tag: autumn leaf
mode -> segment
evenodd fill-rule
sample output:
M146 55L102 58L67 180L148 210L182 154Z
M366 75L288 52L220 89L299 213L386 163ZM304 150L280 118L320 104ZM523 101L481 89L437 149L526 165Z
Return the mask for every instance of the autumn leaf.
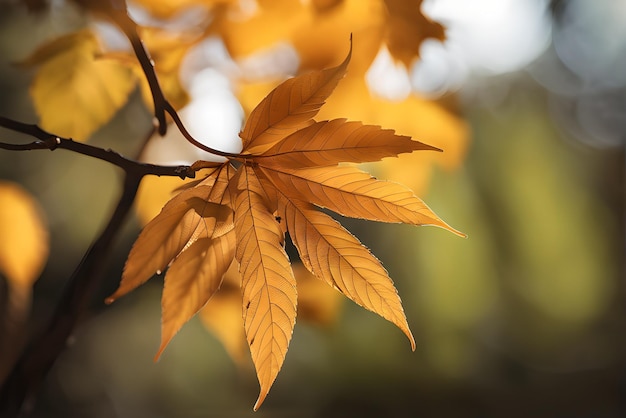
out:
M172 262L165 277L162 299L162 324L161 345L155 357L157 359L178 330L204 306L220 287L223 276L232 262L235 246L235 235L232 230L227 233L213 238L204 237L195 241Z
M241 295L240 289L241 283L237 263L233 263L225 274L220 289L198 313L203 325L221 342L229 356L240 366L247 366L246 355L248 351L248 345L243 327ZM305 322L311 325L321 327L329 327L335 324L341 309L342 301L340 293L328 286L309 272L300 262L295 262L291 265L297 284L298 295L297 310L297 316L300 323Z
M396 156L402 153L407 153L417 150L441 150L426 144L412 140L408 137L395 135L393 130L385 129L375 126L364 125L359 122L348 122L344 119L336 119L331 121L317 122L308 127L299 130L288 136L262 154L268 157L263 159L263 164L288 168L298 168L335 165L341 162L352 162L356 163L378 161L385 157Z
M347 57L339 66L319 72L314 72L295 78L288 79L264 98L252 112L241 134L244 151L252 154L264 150L267 146L272 145L301 128L313 123L312 119L344 75L351 55L351 50Z
M40 119L39 125L44 129L57 135L81 141L85 141L99 128L109 121L113 116L127 101L130 94L136 86L137 80L132 71L120 62L102 56L102 51L94 34L88 30L82 30L53 40L41 46L28 58L20 64L27 66L38 66L37 72L31 85L30 92L37 113Z
M290 235L298 250L303 263L311 273L320 278L358 304L378 314L398 326L409 338L413 351L415 347L415 343L404 314L399 297L391 280L380 262L353 236L329 216L314 209L312 205L292 199L280 199L279 212L286 220Z
M393 128L400 134L416 138L428 138L428 143L446 151L445 153L417 153L401 156L399 161L385 161L375 168L377 174L391 180L402 182L418 193L426 192L433 166L437 165L447 169L457 168L465 157L470 136L468 125L456 112L452 101L441 102L411 94L403 100L388 100L377 95L366 82L366 74L382 49L388 50L392 57L406 67L419 59L419 48L425 39L443 40L445 33L444 28L424 15L421 10L422 1L404 0L355 0L301 2L267 2L252 11L239 11L234 5L216 17L219 32L232 56L241 60L251 59L279 45L285 44L293 46L298 55L299 72L321 69L341 60L345 53L339 40L352 34L356 40L350 70L318 115L320 119L346 118L366 124ZM253 73L243 75L238 86L238 98L248 113L273 87L266 77L255 78ZM272 80L274 85L282 81L278 75Z
M238 269L237 262L233 262L223 277L222 283L219 290L201 310L198 314L204 326L219 340L230 357L236 364L241 365L245 364L245 360L250 360L246 355L249 351L243 325L242 312L241 281Z
M237 196L234 207L235 215L235 229L237 236L237 248L235 256L240 265L240 273L242 277L242 292L244 311L244 328L261 388L261 392L254 408L256 410L264 400L283 363L292 334L296 316L296 284L284 246L284 235L277 221L269 209L265 193L252 168L246 166L238 173Z
M211 312L211 299L221 300L218 289L229 266L234 260L239 269L244 331L260 385L260 393L254 409L262 404L283 365L295 324L298 294L297 281L285 249L285 234L289 234L306 269L318 279L357 303L395 324L407 337L414 350L415 344L400 299L391 279L379 260L333 218L318 209L325 208L344 216L378 221L437 226L463 236L444 222L409 189L398 184L379 180L347 163L371 162L417 151L441 151L437 148L380 127L339 119L318 122L313 119L344 75L351 55L350 51L340 66L292 78L274 89L252 112L241 134L243 149L221 165L207 164L208 173L204 179L186 185L142 231L129 255L119 289L111 296L110 301L130 291L167 267L162 303L162 339L158 357L179 327L207 303L202 311ZM237 338L223 337L230 350L236 351ZM208 321L222 336L224 329Z
M229 171L228 167L223 166L217 169L196 187L183 191L167 203L162 210L144 229L138 238L130 252L125 266L120 285L114 294L107 298L107 303L111 303L117 298L127 293L148 280L155 274L161 273L180 252L199 238L218 236L232 229L232 220L228 222L232 212L226 205L222 204L228 196L224 192L228 183Z

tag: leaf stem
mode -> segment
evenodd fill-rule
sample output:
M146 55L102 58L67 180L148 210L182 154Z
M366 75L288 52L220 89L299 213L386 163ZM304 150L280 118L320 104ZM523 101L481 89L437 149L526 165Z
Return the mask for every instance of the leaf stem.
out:
M153 62L139 35L137 29L137 25L125 11L112 13L111 17L124 33L131 43L134 52L147 79L152 94L155 112L155 116L158 122L158 131L161 136L165 135L167 129L165 117L166 112L171 116L175 124L185 139L198 148L214 155L237 159L241 158L240 154L236 154L220 151L207 146L196 140L188 131L182 122L177 112L171 104L165 97L158 81Z
M188 131L177 113L168 101L165 109L167 113L171 116L174 122L186 140L195 146L205 151L214 155L222 156L228 158L238 160L244 157L241 154L231 153L218 150L214 149L203 144L195 139Z

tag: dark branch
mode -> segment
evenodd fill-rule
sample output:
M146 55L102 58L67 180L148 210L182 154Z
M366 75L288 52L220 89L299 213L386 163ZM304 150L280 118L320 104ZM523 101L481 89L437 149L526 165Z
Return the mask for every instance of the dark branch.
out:
M137 24L130 18L125 10L123 11L113 11L109 13L112 19L124 33L128 39L145 75L152 94L154 107L155 117L158 122L158 131L161 136L165 135L167 128L167 122L165 117L166 107L169 103L165 97L158 81L153 62L139 35L137 28Z
M108 162L121 168L127 172L132 172L143 175L171 176L175 176L183 178L191 178L195 177L195 171L189 166L165 166L143 163L129 159L110 149L106 150L89 144L77 142L69 139L56 136L45 131L36 125L32 124L27 124L0 116L0 126L4 127L11 130L29 135L39 140L25 144L13 144L0 142L0 149L19 151L23 151L45 149L54 150L58 148L64 149L95 158Z
M46 375L59 355L64 349L76 326L82 318L92 296L106 272L107 258L115 238L132 207L142 175L127 172L121 197L107 226L85 255L70 279L50 323L43 333L34 339L18 361L2 387L0 394L0 416L11 417L27 414L32 410L36 395Z

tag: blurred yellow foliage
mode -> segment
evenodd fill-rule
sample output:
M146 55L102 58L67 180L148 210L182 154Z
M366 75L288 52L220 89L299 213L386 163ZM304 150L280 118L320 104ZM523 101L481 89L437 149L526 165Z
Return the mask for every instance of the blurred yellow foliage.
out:
M15 183L0 180L0 287L3 287L2 276L6 279L7 296L0 298L0 360L0 383L8 372L21 343L22 327L28 316L31 304L32 286L39 276L48 258L49 248L48 230L39 206L31 194Z
M365 75L381 48L387 47L394 58L408 67L411 62L419 58L419 46L425 38L444 39L443 27L427 19L420 11L421 2L369 0L342 0L320 6L316 2L310 3L294 1L274 2L261 2L254 13L229 18L226 13L219 16L219 31L230 53L236 58L244 58L264 51L282 42L290 43L297 50L301 72L337 64L346 53L349 36L353 36L353 56L349 71L318 115L319 120L343 117L385 127L392 127L399 133L441 148L445 153L417 153L401 156L400 161L378 164L374 170L383 177L406 184L418 193L425 191L433 162L451 170L463 161L468 145L469 129L464 120L446 105L413 94L403 100L391 101L375 95L366 84ZM238 86L238 97L247 113L281 80L269 80L243 79Z
M48 232L39 206L32 196L19 185L5 181L0 181L0 272L4 274L10 286L30 288L41 272L48 256Z
M102 51L94 34L87 29L54 39L41 46L21 64L29 66L39 66L30 90L36 111L40 118L39 124L43 129L60 136L84 142L99 128L110 120L115 113L126 103L129 95L136 86L136 78L128 68L118 61L101 56Z

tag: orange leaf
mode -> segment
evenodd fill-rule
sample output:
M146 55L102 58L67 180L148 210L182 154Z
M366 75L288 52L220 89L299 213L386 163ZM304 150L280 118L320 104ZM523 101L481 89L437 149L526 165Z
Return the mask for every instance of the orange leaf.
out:
M409 189L399 184L377 180L368 174L350 166L339 166L337 167L319 167L294 170L263 167L263 171L276 186L290 196L294 196L299 199L309 201L319 206L324 207L344 216L391 223L403 223L415 225L431 225L441 227L461 236L466 235L452 228L443 221L420 199Z
M234 232L232 231L221 236L214 238L201 238L194 242L173 261L165 277L162 299L162 322L161 345L154 359L157 360L169 342L182 326L186 322L201 309L220 287L224 274L233 260L236 240Z
M151 278L154 274L164 270L171 261L189 244L192 238L198 239L200 236L211 237L218 228L222 234L226 232L223 228L223 224L227 222L232 213L231 209L227 206L216 203L210 201L214 191L212 187L203 185L182 192L165 205L160 214L147 224L138 237L129 254L124 270L119 288L105 301L109 303L131 291Z
M244 151L250 153L257 152L271 145L299 129L311 124L313 118L330 95L340 80L345 74L351 55L351 50L339 66L321 71L314 72L286 80L261 101L257 107L252 111L244 128L240 135L242 139Z
M267 166L277 166L291 168L302 168L306 167L335 165L341 162L352 162L357 163L378 161L386 157L394 157L402 153L408 153L418 150L442 150L414 140L406 136L395 135L393 130L383 129L379 126L365 125L359 122L348 122L344 119L336 119L331 121L317 122L290 135L261 154L266 158L257 158L258 163Z
M415 341L409 329L400 299L394 286L386 271L378 260L352 235L337 222L327 215L315 210L312 205L295 199L287 199L284 195L280 198L279 212L286 221L290 236L300 255L303 264L316 276L337 289L359 305L374 312L398 326L408 337L414 351Z
M296 284L287 255L283 248L284 236L280 227L271 212L267 209L265 194L252 168L244 165L238 173L238 193L235 203L235 229L237 236L236 258L240 265L240 273L242 277L243 312L245 331L260 385L260 395L254 407L255 411L260 407L283 364L295 323L297 298Z
M244 153L230 156L239 167L231 178L231 165L226 163L205 179L189 183L144 230L131 251L120 287L113 297L124 293L145 281L154 271L172 263L167 274L163 300L163 334L159 355L176 332L217 290L233 253L239 269L245 335L260 385L260 395L253 409L257 410L266 397L284 362L295 324L297 299L296 280L284 247L285 233L289 233L307 270L320 280L330 285L358 304L390 321L403 331L415 350L415 343L395 287L384 267L359 241L331 217L316 209L315 204L345 216L379 221L438 226L461 235L435 215L410 189L397 184L378 180L352 166L337 164L375 161L413 151L438 149L381 127L338 119L315 123L313 119L345 73L351 51L340 66L289 79L276 88L254 109L241 134ZM328 321L336 313L336 303L321 292L310 299L302 298L302 307L320 321ZM241 334L229 334L225 328L205 319L234 354L242 343ZM315 310L318 297L329 303L322 310ZM323 13L336 13L346 2L340 2ZM202 168L204 163L196 163L194 167Z
M394 57L399 60L408 68L419 55L420 46L425 39L430 38L441 40L445 39L444 29L442 25L431 20L422 14L421 9L422 0L385 0L385 4L388 10L388 24L387 42L389 50Z

